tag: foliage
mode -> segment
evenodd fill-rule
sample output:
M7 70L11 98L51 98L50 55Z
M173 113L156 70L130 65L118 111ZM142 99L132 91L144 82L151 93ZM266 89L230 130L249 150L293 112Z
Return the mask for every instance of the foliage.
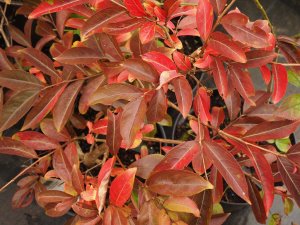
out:
M23 5L17 12L28 17L23 31L11 25L7 28L15 44L0 50L0 104L1 108L0 131L4 132L14 126L19 130L11 137L2 137L0 141L0 153L15 155L31 159L31 164L17 176L19 189L13 197L13 207L27 207L34 198L48 216L59 217L73 209L75 215L68 224L97 225L150 224L154 225L183 224L221 224L229 216L221 210L213 210L220 202L229 186L241 199L250 204L258 222L265 223L274 199L274 194L280 195L288 202L292 197L300 207L300 151L299 144L290 147L289 142L281 142L299 127L299 93L284 99L288 83L287 64L279 64L276 59L282 54L290 65L290 78L295 85L299 75L300 49L296 40L285 36L276 36L269 20L252 21L238 9L231 9L235 1L217 0L168 0L164 1L144 0L56 0L42 2L38 5ZM169 114L178 111L185 120L187 140L159 137L159 124L177 126ZM250 72L252 68L259 68L267 90L255 90ZM31 29L41 38L36 43L32 43ZM198 40L198 46L189 46L184 40ZM46 184L50 181L58 183L57 187L51 188ZM278 185L282 181L287 189Z

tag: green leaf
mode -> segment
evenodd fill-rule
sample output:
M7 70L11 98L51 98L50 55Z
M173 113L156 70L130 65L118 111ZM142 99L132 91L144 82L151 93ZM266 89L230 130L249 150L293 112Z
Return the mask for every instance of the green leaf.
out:
M288 138L276 139L275 141L276 147L282 152L287 153L287 152L289 149L291 145L290 139L287 137Z
M287 216L293 211L294 203L290 198L285 198L284 201L284 212Z
M213 204L213 215L221 214L225 213L224 212L222 205L220 203L217 203Z
M281 216L277 213L273 213L275 214L272 214L269 222L268 225L280 225L281 223Z
M278 116L286 118L292 120L296 120L300 119L300 94L293 94L284 99L278 109L275 113Z
M295 72L296 71L289 70L288 73L288 79L289 83L291 83L293 85L297 87L300 87L300 74Z

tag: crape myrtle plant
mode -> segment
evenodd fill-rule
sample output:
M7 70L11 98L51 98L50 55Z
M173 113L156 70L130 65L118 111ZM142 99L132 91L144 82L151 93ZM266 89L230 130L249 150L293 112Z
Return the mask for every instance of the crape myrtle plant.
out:
M7 47L0 50L0 88L1 104L0 131L4 132L13 126L17 131L11 137L3 136L0 141L0 153L15 155L30 159L23 170L14 178L2 187L1 191L16 180L19 188L12 199L12 207L26 207L35 199L48 216L59 217L71 211L75 214L67 224L97 225L151 224L155 225L222 224L229 214L223 212L220 202L228 200L226 194L229 189L251 206L258 222L265 224L275 195L281 196L287 207L292 205L292 198L300 207L300 145L292 146L288 137L299 127L300 112L299 108L300 94L285 97L288 81L288 70L292 82L299 86L300 73L299 63L300 59L299 42L293 38L276 35L267 15L258 0L253 0L265 19L252 21L239 9L232 6L236 1L216 0L55 0L51 2L24 4L16 12L28 18L23 29L16 28L2 16L2 34ZM186 121L183 138L174 139L161 137L158 127L176 126L169 112L178 112ZM253 67L258 69L265 84L265 90L255 90L250 73ZM38 34L38 40L32 43L32 32ZM285 62L279 63L283 57Z

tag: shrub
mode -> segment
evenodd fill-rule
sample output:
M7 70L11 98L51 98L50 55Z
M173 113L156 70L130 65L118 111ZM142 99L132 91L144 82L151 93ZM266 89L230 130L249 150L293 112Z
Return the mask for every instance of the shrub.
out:
M254 0L266 19L252 21L237 8L233 9L234 0L171 0L162 1L146 0L70 0L66 1L54 0L54 3L42 2L36 6L23 4L16 13L28 16L23 31L12 25L8 26L9 34L6 38L7 49L0 49L0 63L1 107L0 132L13 128L17 130L12 137L1 137L0 152L31 159L31 163L1 190L18 178L19 189L12 198L13 207L27 207L34 198L50 217L62 216L71 210L76 214L68 224L102 224L106 225L145 224L215 224L217 220L225 221L228 216L221 208L220 202L226 200L231 189L239 199L250 204L258 222L265 223L274 199L274 194L281 195L284 201L290 203L292 198L300 205L300 149L298 144L292 146L289 137L299 126L300 114L298 108L300 98L298 94L284 98L288 83L288 67L292 83L299 86L299 42L292 38L275 35L273 28L258 0ZM252 68L259 69L265 85L265 90L255 90L250 73ZM41 38L32 44L31 29ZM278 63L278 57L283 55L287 63ZM11 47L9 37L15 42Z

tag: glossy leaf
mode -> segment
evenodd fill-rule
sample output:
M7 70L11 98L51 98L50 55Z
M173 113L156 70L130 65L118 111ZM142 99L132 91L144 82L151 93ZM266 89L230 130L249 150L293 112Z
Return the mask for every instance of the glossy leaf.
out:
M178 145L171 149L164 158L154 169L155 172L159 172L165 170L170 170L172 169L177 170L181 170L185 168L192 160L199 150L200 147L198 142L196 141L189 141Z
M200 176L192 172L187 171L183 170L166 170L152 174L147 180L146 183L149 189L150 190L161 195L174 196L191 196L201 192L207 189L211 189L214 187L210 183Z
M91 35L100 31L108 24L114 21L118 18L123 16L127 13L124 10L117 7L112 7L114 8L110 8L99 11L93 15L93 16L88 19L82 28L81 32L81 36L84 38L85 38Z
M93 207L87 204L79 202L76 202L76 203L72 205L72 208L75 213L81 217L86 218L93 218L97 216L98 214L98 210Z
M129 11L130 15L134 17L134 16L141 17L146 15L146 13L140 0L124 0L124 4L128 11Z
M233 88L232 89L230 84L229 88L229 92L228 95L225 99L225 104L226 104L229 116L230 119L232 120L236 118L240 111L240 107L239 107L241 104L241 98L237 91Z
M291 194L293 198L296 202L299 207L300 205L300 173L298 168L295 172L295 168L294 166L288 159L280 157L279 159L278 157L277 163L278 169L282 178L282 179L288 190Z
M278 103L284 96L286 92L288 83L287 73L286 69L283 65L277 64L272 64L272 73L274 78L274 82L272 98L274 104Z
M147 155L136 161L130 165L130 168L135 167L137 168L136 176L138 176L144 179L147 179L150 175L154 169L164 158L164 156L159 154L149 154L151 155Z
M251 50L253 51L246 52L247 61L243 66L250 68L260 67L272 62L275 57L277 57L277 54L272 51L258 50Z
M174 87L175 95L176 95L176 99L178 103L178 106L184 118L189 114L191 108L193 96L192 95L192 90L190 85L186 78L180 77L178 78L176 78L171 81Z
M35 151L31 148L25 145L21 142L7 137L2 137L0 140L0 152L1 154L16 155L22 157L33 159L34 158L38 158L38 156Z
M95 91L101 86L105 83L105 76L101 76L93 79L90 79L85 86L81 88L81 96L78 105L78 109L81 114L86 114L89 108L89 100Z
M244 139L248 141L262 141L274 139L278 139L283 138L294 132L298 127L299 126L299 122L297 121L283 120L280 120L276 121L267 121L259 124L255 126L246 133L243 138Z
M114 157L109 159L103 164L103 165L98 175L97 191L96 198L96 203L99 214L101 213L105 204L106 196L108 185L110 178L111 172L113 168L116 158Z
M225 148L218 144L212 141L207 140L203 142L203 144L204 150L212 160L214 165L215 165L226 181L233 190L233 191L247 202L250 202L248 193L248 189L245 177L242 171L240 166L234 158Z
M156 90L154 95L149 103L149 106L147 112L147 118L150 123L160 122L161 121L165 118L167 111L168 106L167 103L167 99L163 89L158 89L160 90Z
M264 224L266 223L266 218L267 220L266 213L266 212L263 206L263 202L261 196L257 187L250 179L247 179L248 186L249 192L249 196L252 204L251 207L257 222Z
M103 86L98 88L91 97L89 101L90 105L98 104L99 103L107 105L111 105L114 102L121 99L129 101L136 99L142 95L143 93L140 89L132 85L119 83L115 83L117 84L112 84Z
M294 145L288 150L287 155L288 159L300 167L300 144L298 143Z
M118 113L116 116L114 113L109 110L107 112L108 119L107 132L106 139L106 143L109 148L110 152L113 154L117 154L121 145L122 139L120 131L120 125L121 113Z
M137 169L138 168L130 168L115 178L111 184L110 191L110 203L116 206L122 207L129 198L130 198L133 187L135 176Z
M26 131L22 132L19 132L15 134L14 134L13 138L20 141L25 145L33 149L38 150L49 150L58 148L60 146L58 142L52 139L41 133L34 131Z
M157 72L151 65L144 61L140 59L129 59L124 62L124 68L126 68L126 70L136 78L145 81L157 83L159 76Z
M60 0L56 0L52 3L54 4L51 4L47 2L43 2L38 5L30 14L28 18L31 19L37 18L45 14L53 13L56 12L61 11L65 9L68 9L75 6L88 2L88 0L72 0L66 1Z
M203 147L199 147L197 152L195 156L193 157L192 164L194 171L201 175L205 173L212 165L212 161L210 160L206 154L204 154Z
M104 224L107 225L128 225L128 221L126 217L125 213L121 208L110 205L104 212L103 221Z
M80 170L78 166L79 165L74 164L72 167L71 176L72 181L72 185L78 194L79 194L84 191L84 182L83 175L82 175Z
M71 48L65 51L60 55L54 58L56 60L61 63L74 65L79 64L90 64L96 62L100 59L99 54L98 56L97 52L92 49L85 47L73 47L75 48Z
M214 17L213 12L213 8L209 0L203 0L198 2L196 17L197 25L198 30L203 41L206 41L212 29L213 21Z
M213 203L219 203L221 200L223 196L223 189L224 187L223 182L223 178L221 174L220 174L215 166L214 165L211 169L210 178L209 176L209 181L214 185L214 189L212 191L212 197Z
M17 91L27 90L30 89L41 89L43 86L39 80L33 75L26 72L22 70L2 70L0 73L0 86L8 88Z
M156 88L157 90L160 89L165 86L173 80L173 79L181 77L185 77L183 75L179 73L175 70L171 70L169 71L165 71L160 74L160 80L159 84L160 83L158 87Z
M116 35L123 34L134 31L135 30L141 27L146 21L145 19L137 18L133 18L123 21L114 23L110 23L105 27L104 27L103 31L111 35Z
M175 51L173 54L173 59L177 67L184 72L186 72L190 70L192 68L191 63L191 62L188 56L185 55L178 51Z
M226 14L223 18L222 17L221 23L227 32L236 40L242 43L255 48L264 48L270 46L270 44L268 40L268 34L263 30L259 28L255 27L251 29L247 27L248 19L248 17L241 13L233 12Z
M200 212L198 208L196 203L191 199L187 197L170 197L165 201L164 201L163 205L166 209L177 212L192 213L194 216L199 217L200 217Z
M60 85L55 87L47 89L46 93L44 95L40 100L32 109L26 117L25 121L23 125L22 130L25 130L29 128L33 128L51 111L60 97L64 90L66 85Z
M246 63L247 59L245 54L241 48L235 43L231 40L230 40L228 36L222 33L218 32L214 32L211 36L211 38L208 42L208 47L221 54L221 55L226 57L234 61L242 63Z
M245 101L251 105L255 105L255 104L250 98L250 97L255 95L255 91L253 83L249 72L245 70L243 70L237 67L230 67L229 69L230 73L230 77L232 81L233 85L244 99L245 99Z
M159 219L160 211L158 207L157 207L154 200L149 200L151 201L146 201L141 207L139 213L137 217L137 220L138 224L161 225L163 225L159 223Z
M55 152L53 156L53 167L60 179L61 179L67 183L71 184L72 182L72 170L73 166L67 158L66 155L62 149L58 148Z
M127 147L129 148L133 143L135 139L136 135L140 129L144 121L145 115L146 117L147 106L145 101L144 98L139 98L129 103L125 106L123 111L122 113L120 125L120 132L122 137L125 142Z
M207 124L208 124L208 122L212 120L212 117L210 111L210 97L207 93L206 89L204 87L200 87L199 89L198 87L197 93L194 99L193 105L195 113L199 118L202 123Z
M155 32L156 24L152 22L147 22L143 24L140 30L139 36L140 38L140 40L142 44L146 44L152 41L155 37Z
M218 91L223 98L226 98L228 93L228 80L224 65L222 61L219 58L215 57L214 57L211 62L210 67L212 70L213 77L218 90Z
M60 132L57 131L54 125L54 123L52 119L50 119L46 118L40 122L40 127L43 133L47 136L60 142L65 142L71 139L71 137L67 130L66 129L62 129L62 131Z
M222 107L218 107L214 106L213 108L212 106L212 119L211 124L212 126L217 128L223 123L225 118L225 114L223 109Z
M53 121L56 128L59 133L63 128L72 114L73 113L74 105L77 96L80 90L83 83L83 80L79 80L72 83L64 90L64 91L59 98L56 104L53 109Z
M14 125L28 112L35 102L38 97L40 91L36 90L25 90L23 91L18 92L9 98L8 100L3 106L0 117L0 131L3 131L9 128Z
M148 52L142 55L143 60L144 60L152 64L158 72L160 74L165 71L174 70L176 70L176 66L172 60L165 55L159 52L151 51L153 52Z
M225 6L227 2L227 0L210 0L211 3L215 12L217 13L215 14L221 14L221 13L225 7Z
M27 61L29 61L32 65L46 74L50 75L51 77L56 79L61 80L61 79L54 67L52 62L49 57L40 51L36 49L32 48L25 48L27 49L23 49L20 51L23 55Z

